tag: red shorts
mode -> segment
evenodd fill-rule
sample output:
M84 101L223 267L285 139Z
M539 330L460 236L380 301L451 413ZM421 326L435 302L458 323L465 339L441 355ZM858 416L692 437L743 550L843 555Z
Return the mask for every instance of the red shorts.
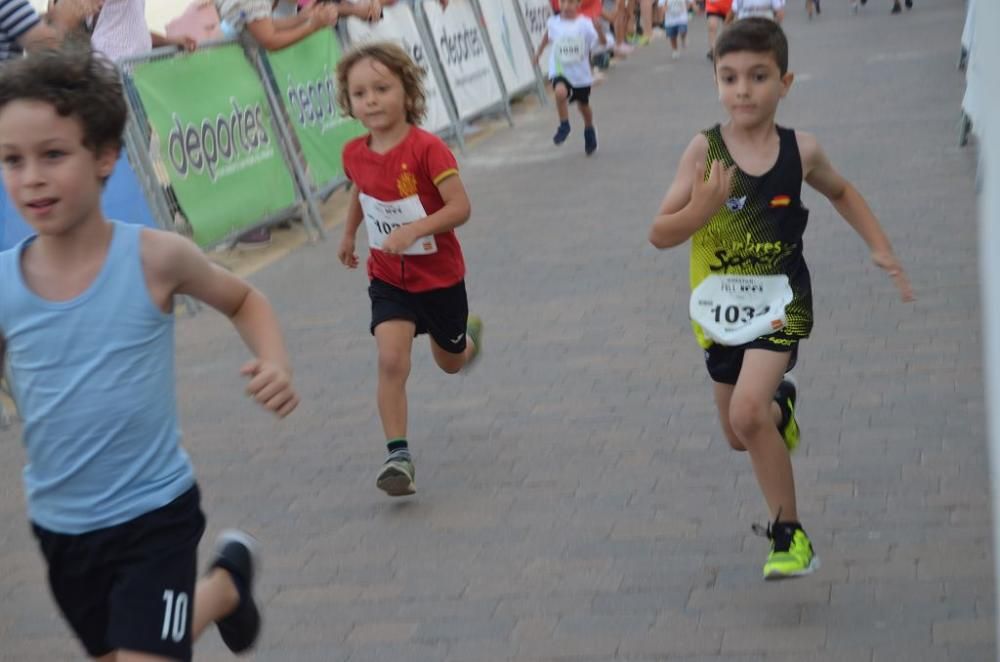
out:
M716 14L724 16L728 14L731 10L732 0L706 0L706 5L705 10L707 14Z

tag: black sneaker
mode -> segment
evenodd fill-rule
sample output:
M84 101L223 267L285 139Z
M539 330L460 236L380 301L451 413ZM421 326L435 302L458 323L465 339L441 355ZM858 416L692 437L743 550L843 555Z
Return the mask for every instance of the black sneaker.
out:
M904 4L907 10L912 9L913 5L913 4L912 0L904 0Z
M894 3L890 13L893 14L899 14L902 12L902 8L898 0Z
M775 392L774 399L781 410L782 420L778 427L789 453L795 452L800 443L800 429L796 420L795 409L797 398L797 384L793 375L787 373Z
M590 156L596 152L598 148L596 132L595 127L586 127L584 131L585 145L585 152L587 156Z
M555 145L561 145L567 138L571 129L569 122L561 122L558 127L556 132L553 137L553 141Z
M252 593L255 571L259 563L257 559L257 541L249 534L236 530L222 531L217 539L216 556L210 567L221 568L230 574L239 594L239 603L233 612L216 622L222 639L231 652L239 654L250 650L255 644L261 629L261 617Z

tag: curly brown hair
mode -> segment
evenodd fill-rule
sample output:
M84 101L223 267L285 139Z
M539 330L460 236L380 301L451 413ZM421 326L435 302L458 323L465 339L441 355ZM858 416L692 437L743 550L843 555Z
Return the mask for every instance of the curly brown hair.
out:
M0 69L0 111L11 102L22 100L40 101L51 104L61 117L77 117L83 126L83 145L95 153L106 148L120 149L128 112L119 73L110 61L93 50L85 36L68 39L58 47L35 52L26 58L5 62Z
M355 65L369 58L383 65L402 82L404 91L407 122L417 126L426 116L426 98L423 86L424 70L417 65L403 48L392 42L371 42L359 45L345 54L338 64L336 73L337 83L337 102L344 114L352 117L347 79L349 73Z

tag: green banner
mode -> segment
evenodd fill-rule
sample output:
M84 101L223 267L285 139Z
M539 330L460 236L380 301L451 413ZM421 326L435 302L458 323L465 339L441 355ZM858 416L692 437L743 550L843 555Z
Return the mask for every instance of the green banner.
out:
M134 68L133 79L147 115L171 184L185 216L193 228L195 241L202 246L208 246L296 203L295 185L282 154L278 138L272 128L272 118L262 83L240 47L236 44L200 50L190 55L145 63Z
M310 178L317 188L343 176L341 153L346 142L364 133L364 129L358 121L342 115L338 109L335 72L341 53L333 30L320 30L309 37L283 50L266 54L280 94L303 152Z

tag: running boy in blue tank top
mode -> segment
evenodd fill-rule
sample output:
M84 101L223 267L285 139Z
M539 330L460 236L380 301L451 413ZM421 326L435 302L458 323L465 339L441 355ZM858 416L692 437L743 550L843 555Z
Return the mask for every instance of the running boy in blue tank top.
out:
M650 243L663 250L691 240L691 297L689 310L696 337L703 349L724 434L733 449L747 452L773 521L765 531L772 545L762 572L767 580L811 574L819 566L810 541L799 521L790 454L799 444L799 428L795 416L796 386L789 373L796 363L799 342L809 336L813 321L810 276L803 257L802 240L808 214L800 196L803 181L827 197L870 248L872 260L892 278L904 301L912 300L911 286L880 224L858 191L833 168L813 135L775 125L776 106L789 90L794 76L788 70L788 45L780 25L768 19L748 18L729 26L715 43L714 60L718 94L730 119L695 136L685 151L650 232Z
M13 392L22 416L27 460L24 476L29 515L47 565L51 590L62 613L90 656L106 661L191 660L193 641L213 622L234 653L252 647L261 623L252 593L255 563L252 538L235 531L222 534L208 573L196 582L196 551L205 524L191 463L180 445L175 398L173 297L183 293L209 304L228 316L256 358L243 367L249 395L282 418L298 405L280 329L267 299L250 285L210 263L196 246L180 236L104 219L100 205L102 187L118 159L127 109L116 69L83 44L70 44L5 65L0 71L0 160L5 188L36 234L0 256L0 358L7 352Z

